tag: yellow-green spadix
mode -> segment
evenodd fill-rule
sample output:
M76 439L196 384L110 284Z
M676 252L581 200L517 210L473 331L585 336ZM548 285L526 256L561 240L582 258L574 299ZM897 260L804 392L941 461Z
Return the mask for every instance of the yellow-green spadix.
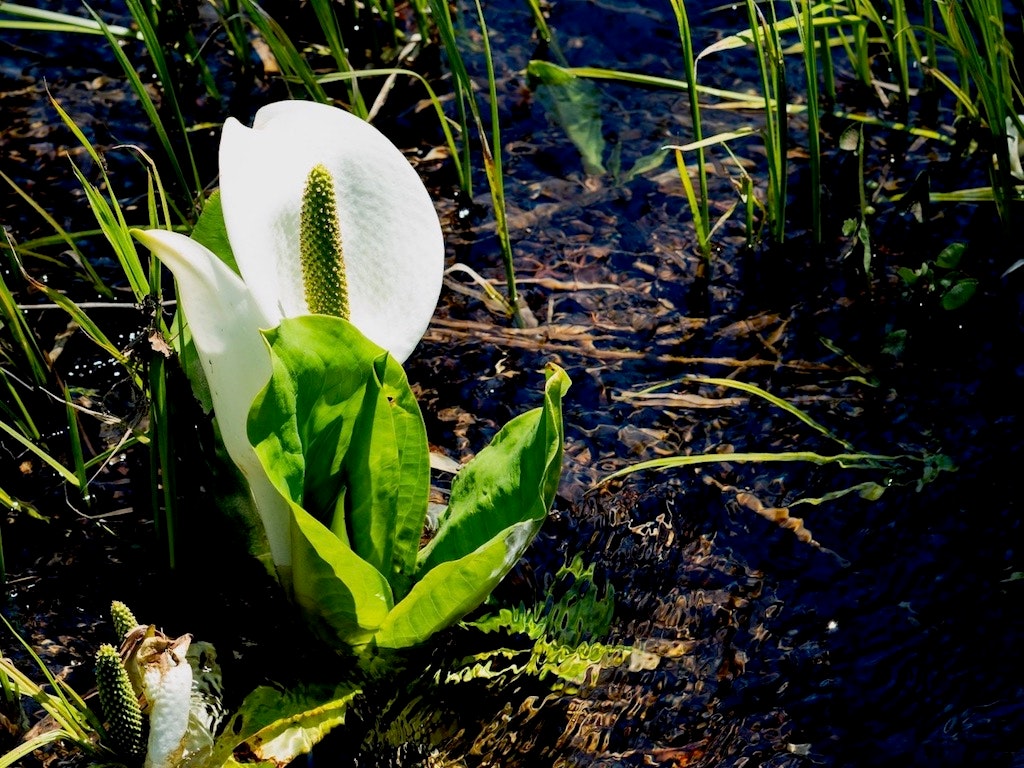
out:
M378 129L342 110L313 102L283 101L261 108L251 129L231 118L225 123L220 144L220 194L226 232L240 274L235 273L203 245L183 235L160 229L134 233L175 275L180 304L201 359L226 450L248 479L277 566L290 565L288 507L268 480L246 437L248 409L271 375L269 355L259 331L274 327L284 318L327 311L344 316L371 340L404 362L423 335L436 306L443 273L443 239L435 209L421 180L400 151ZM319 254L334 261L346 296L338 302L324 301L322 285L309 285L310 275L325 273L302 268L303 198L312 173L320 186L318 194L337 219L336 233L314 239L338 251Z

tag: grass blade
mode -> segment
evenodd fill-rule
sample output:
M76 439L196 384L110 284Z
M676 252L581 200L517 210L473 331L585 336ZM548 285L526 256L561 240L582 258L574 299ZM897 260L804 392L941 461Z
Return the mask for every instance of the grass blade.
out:
M84 460L77 411L74 406L68 389L64 385L63 392L65 400L71 456L78 487L81 493L82 499L88 504L91 498L88 488L89 481Z
M35 455L52 469L68 483L77 488L81 487L77 476L58 461L41 448L4 422L0 420L0 431L5 432L29 451Z
M692 35L684 0L670 0L676 18L680 39L683 50L683 59L688 87L690 112L693 135L693 141L697 148L697 165L699 184L699 199L695 208L693 190L687 184L687 194L695 221L700 220L697 229L699 246L705 261L710 261L711 249L709 239L710 215L708 193L708 185L703 140L703 129L696 86L696 60L692 40ZM685 174L685 167L677 151L677 164L680 168L681 176Z
M9 2L0 2L0 13L34 20L30 22L14 22L7 20L0 20L0 29L29 29L54 33L67 32L93 34L104 34L96 21L61 12L56 12ZM107 30L117 37L125 39L139 39L135 32L126 27L110 25Z
M838 443L847 451L854 451L854 446L848 442L838 437L828 429L813 419L809 414L785 400L755 385L737 380L688 375L680 378L684 380L735 389L752 394L768 402L795 417L824 436Z
M83 700L67 686L58 682L30 645L16 632L6 617L0 614L0 619L38 667L44 678L54 690L54 694L47 693L42 687L31 680L6 658L0 658L0 672L16 685L21 695L30 697L36 701L78 745L89 751L96 751L92 736L103 731L102 726Z
M20 349L32 373L33 378L37 384L42 384L47 380L49 367L48 358L40 348L35 337L3 276L0 271L0 311L6 320L3 324L10 332L16 344Z
M824 455L807 451L795 451L782 453L762 452L749 452L726 454L699 454L687 456L675 456L663 457L638 463L613 472L600 480L597 485L602 485L638 472L656 469L667 469L715 463L755 463L808 462L820 465L835 464L847 469L878 468L881 464L914 457L858 453L848 453L832 455Z
M263 8L252 0L242 0L247 16L269 47L287 80L300 83L310 99L322 103L330 103L330 99L323 90L311 68L281 27Z
M8 176L0 170L0 176L12 189L21 198L54 230L59 238L73 254L77 265L80 266L94 288L102 295L109 297L113 295L111 291L102 281L89 262L83 255L72 237L62 228L58 222Z
M324 0L311 0L311 4L339 72L353 75L345 80L351 84L348 90L348 102L352 111L362 119L366 119L368 115L367 108L359 88L359 77L362 73L354 70L349 60L339 24L334 10L336 6ZM318 82L323 83L322 79Z
M98 23L106 36L110 48L122 69L142 108L157 134L158 139L166 154L184 194L192 197L200 194L202 187L189 142L184 142L185 153L190 162L193 180L190 184L178 159L178 152L153 100L138 74L137 68L129 61L126 54L100 17L86 4L86 8ZM178 119L181 136L186 136L184 121L175 94L175 81L172 79L155 34L148 17L137 0L127 0L129 8L138 24L158 78L163 86L163 91Z
M457 176L461 179L463 175L463 165L460 155L460 151L452 130L452 122L447 116L444 111L443 105L428 81L420 74L412 70L397 68L380 68L376 69L361 70L357 73L353 72L342 72L319 76L318 81L322 84L343 80L349 80L358 77L391 77L396 75L412 77L422 84L437 115L440 127L444 135Z
M814 25L809 0L791 0L794 17L803 22L797 25L803 47L803 56L807 87L806 95L808 124L807 129L811 199L811 228L815 243L820 244L822 240L821 201L821 164L819 90L817 60ZM823 49L823 56L827 55L827 51Z

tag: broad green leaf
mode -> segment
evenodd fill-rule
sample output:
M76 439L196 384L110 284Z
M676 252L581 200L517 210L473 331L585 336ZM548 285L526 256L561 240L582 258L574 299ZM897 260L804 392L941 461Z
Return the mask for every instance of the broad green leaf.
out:
M300 687L284 690L261 686L248 695L215 744L213 753L203 764L211 767L237 764L232 755L240 749L258 761L266 761L272 765L281 766L310 751L332 728L343 724L350 703L360 693L359 688L346 684L335 686L320 686ZM245 765L249 765L256 761L246 759Z
M296 601L308 612L318 630L352 645L365 644L393 603L393 592L404 595L411 579L429 493L429 464L425 430L420 412L400 365L344 319L312 315L283 320L278 328L265 332L272 364L271 381L255 400L249 416L248 437L273 484L288 499L292 512L292 584Z
M952 285L941 298L941 306L947 310L953 310L958 309L966 304L976 293L979 281L973 278L967 278L958 281Z
M460 559L490 541L507 528L527 520L543 521L552 503L560 475L564 432L561 415L561 398L571 383L562 368L548 364L544 406L518 416L501 429L489 446L483 450L455 478L447 511L440 521L437 535L419 555L419 573L425 573L440 563Z
M403 598L407 592L414 574L429 501L430 483L430 457L425 426L415 395L409 385L403 367L389 357L383 381L382 392L394 424L394 439L400 459L398 470L397 510L391 535L393 540L392 573L386 573L397 601Z
M375 637L378 647L395 648L418 644L480 605L518 560L538 532L554 498L560 474L564 434L561 415L561 399L570 382L563 369L549 365L544 405L512 420L478 456L460 472L453 483L449 507L431 544L420 553L418 579L409 594L392 609Z
M390 586L384 576L369 563L358 556L346 542L336 536L325 526L296 504L292 504L292 587L294 599L307 616L313 629L327 641L339 640L351 646L365 645L381 625L393 604Z
M339 538L349 538L353 549L381 571L390 565L391 543L390 536L395 518L398 471L398 457L393 424L387 403L381 392L382 367L387 361L383 356L373 362L353 427L350 442L338 470L343 482L343 493L336 501L332 529ZM385 477L389 482L380 482Z
M367 392L352 440L343 463L343 474L347 479L346 516L356 552L386 575L398 600L405 595L413 577L429 496L429 455L424 424L416 401L401 367L390 356L380 355L373 363L373 377L367 380Z
M936 266L948 269L953 269L957 268L966 249L966 243L960 242L954 242L945 247L936 258Z
M450 625L480 605L519 559L539 530L543 521L529 519L503 529L493 538L458 560L442 562L426 572L413 587L409 594L390 611L375 637L376 646L384 648L402 648L422 643L432 635Z

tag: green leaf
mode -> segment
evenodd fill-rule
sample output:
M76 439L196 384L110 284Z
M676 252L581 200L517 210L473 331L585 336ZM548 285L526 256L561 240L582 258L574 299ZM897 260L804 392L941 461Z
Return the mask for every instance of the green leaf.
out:
M604 173L603 158L605 146L602 130L602 111L599 92L592 82L581 79L563 69L545 62L534 61L529 64L529 73L541 81L536 93L552 117L565 130L566 134L580 153L585 172L590 175L600 175Z
M215 744L213 753L203 764L209 766L234 765L233 753L240 749L249 756L272 765L285 765L301 755L306 754L333 728L343 724L349 706L360 691L352 685L343 684L336 686L319 686L297 687L284 691L264 686L258 688L248 695Z
M963 254L966 249L966 244L961 242L954 242L945 247L936 258L935 262L936 266L948 269L954 269L958 267Z
M419 555L418 581L408 595L395 606L376 635L377 646L393 648L416 644L459 619L481 603L521 556L539 530L554 499L560 475L564 436L560 402L571 381L560 367L548 365L544 405L514 419L454 478L448 510L440 521L437 535Z
M347 479L346 515L355 550L384 573L398 600L407 593L413 577L429 496L429 455L424 424L416 401L401 366L388 356L382 355L373 361L373 377L368 380L367 393L341 470Z
M350 646L362 646L368 643L383 622L393 604L391 590L384 576L369 563L358 556L350 546L299 506L292 503L293 518L292 535L292 588L294 599L306 615L313 630L329 642L339 640Z
M494 588L515 564L541 527L542 520L528 520L503 529L493 538L458 560L442 562L426 572L413 587L409 594L388 613L375 637L376 646L384 648L402 648L419 644L464 616L482 603Z
M901 267L896 270L898 275L907 286L913 286L922 275L924 271L920 270L912 270L906 267Z
M393 595L404 596L411 582L429 494L429 458L423 420L401 366L348 322L335 316L311 315L283 320L277 329L265 332L273 367L270 382L253 403L248 424L249 439L275 487L289 500L292 513L292 582L295 598L321 632L355 646L366 643L393 604Z
M420 554L419 573L428 571L440 563L461 558L482 546L509 527L524 521L543 521L553 501L560 475L564 433L561 415L561 398L571 383L567 375L560 367L548 364L544 406L518 416L502 428L488 447L483 450L454 478L448 509L440 521L437 535Z
M963 306L973 297L977 290L978 284L978 280L973 278L967 278L957 282L942 296L941 305L945 310L954 310Z
M207 248L236 273L240 274L227 234L220 197L220 189L214 191L206 201L199 218L191 234L191 238Z
M406 595L415 573L418 553L425 522L430 490L430 456L425 426L418 404L401 365L389 357L383 380L382 392L394 429L394 442L400 459L396 468L398 484L395 496L396 512L391 533L393 544L391 556L392 572L387 574L396 598L400 599Z
M663 147L658 149L651 153L638 158L631 169L621 179L622 183L627 183L632 180L647 173L660 169L666 159L669 155L669 150Z

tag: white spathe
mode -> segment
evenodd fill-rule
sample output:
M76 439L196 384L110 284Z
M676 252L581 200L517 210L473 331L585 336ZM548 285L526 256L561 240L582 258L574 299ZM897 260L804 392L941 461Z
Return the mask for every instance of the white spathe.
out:
M221 203L227 234L241 278L204 246L183 235L164 230L133 232L175 275L180 308L190 328L211 393L214 411L226 450L246 478L265 529L275 564L281 569L291 565L289 507L264 472L247 437L247 414L257 393L267 384L272 366L260 330L276 327L282 318L308 314L300 262L299 227L303 190L311 168L324 165L334 179L349 298L350 322L402 363L411 353L425 331L436 306L443 276L444 245L438 217L423 183L398 149L377 129L347 112L314 102L286 101L269 105L258 112L252 130L230 118L224 126L220 148Z
M223 443L227 453L246 479L267 537L274 564L287 567L291 563L289 507L267 476L247 436L247 420L250 407L257 394L270 381L271 365L265 341L258 331L279 325L281 316L267 316L254 301L245 283L210 250L182 234L165 230L134 231L135 237L169 268L175 277L180 310L186 318L208 385Z
M404 362L423 335L436 306L443 275L444 244L437 214L421 179L398 149L373 126L345 111L314 102L286 101L269 105L258 111L251 130L232 118L225 123L220 147L221 197L227 232L241 275L258 305L269 315L291 317L308 313L299 263L299 206L309 172L317 163L324 165L334 178L349 296L350 319L367 337Z
M182 765L190 711L193 671L186 657L192 635L186 635L169 642L161 638L147 638L138 655L142 673L141 686L146 698L149 718L149 731L144 768L173 768Z

